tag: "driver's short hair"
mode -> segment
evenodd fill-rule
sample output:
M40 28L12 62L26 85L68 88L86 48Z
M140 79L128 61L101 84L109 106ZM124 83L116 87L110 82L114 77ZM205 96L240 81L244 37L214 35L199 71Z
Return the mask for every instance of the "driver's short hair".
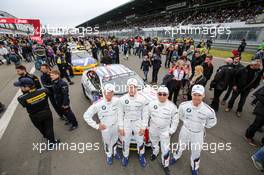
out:
M53 70L49 73L51 74L55 74L60 76L60 72L57 70Z
M14 68L17 69L26 71L26 67L22 65L18 65Z
M48 64L44 63L40 65L42 66L40 67L45 67L47 69L51 70L51 68Z

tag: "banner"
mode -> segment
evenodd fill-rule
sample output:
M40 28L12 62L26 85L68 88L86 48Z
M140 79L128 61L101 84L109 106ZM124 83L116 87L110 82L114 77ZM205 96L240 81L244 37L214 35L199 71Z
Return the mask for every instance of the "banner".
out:
M40 20L38 19L27 19L11 18L0 18L0 23L5 24L27 24L32 25L34 29L34 33L31 37L31 39L35 40L39 42L42 42L41 37Z

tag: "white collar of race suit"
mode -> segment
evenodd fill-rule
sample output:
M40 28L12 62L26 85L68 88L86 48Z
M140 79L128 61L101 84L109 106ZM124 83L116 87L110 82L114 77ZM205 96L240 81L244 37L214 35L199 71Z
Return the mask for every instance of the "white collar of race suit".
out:
M203 103L202 101L198 106L194 106L192 102L192 108L197 110L200 109Z
M137 93L133 96L130 96L128 93L128 98L131 99L135 99L136 98L138 94Z
M167 104L168 100L164 101L166 102L160 102L158 99L158 104L161 106L165 106Z

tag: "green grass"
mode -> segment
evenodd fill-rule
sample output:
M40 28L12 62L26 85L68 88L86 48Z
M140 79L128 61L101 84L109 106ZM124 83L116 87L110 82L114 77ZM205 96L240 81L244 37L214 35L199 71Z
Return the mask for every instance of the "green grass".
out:
M231 49L230 51L226 50L216 49L211 49L209 53L210 54L214 56L215 57L227 58L232 56ZM243 52L242 55L242 61L250 62L250 61L254 55L253 53L249 52Z

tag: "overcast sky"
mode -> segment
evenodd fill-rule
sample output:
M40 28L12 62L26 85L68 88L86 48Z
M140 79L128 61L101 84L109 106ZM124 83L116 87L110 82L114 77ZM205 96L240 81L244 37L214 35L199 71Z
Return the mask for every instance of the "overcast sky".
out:
M74 27L79 24L90 19L110 10L131 0L1 0L0 10L5 11L19 18L37 18L41 20L41 24L48 25L54 27Z

